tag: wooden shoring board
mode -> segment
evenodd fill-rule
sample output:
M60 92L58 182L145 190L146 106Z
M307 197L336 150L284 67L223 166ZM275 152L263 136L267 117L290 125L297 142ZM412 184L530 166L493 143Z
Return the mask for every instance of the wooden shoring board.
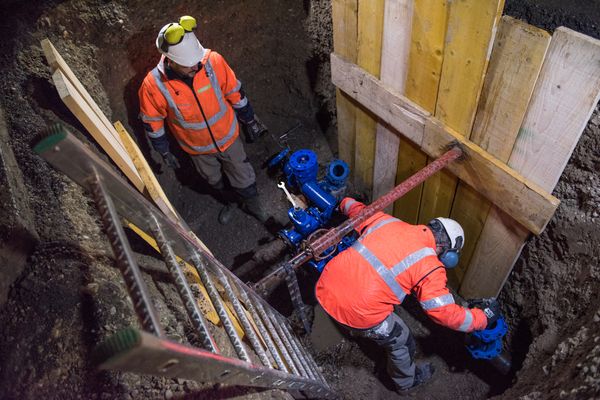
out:
M424 110L405 97L385 87L379 80L357 66L341 59L338 55L331 54L332 83L351 96L369 110L417 145L431 157L438 157L444 151L444 147L453 142L457 142L463 146L467 160L460 163L452 163L448 168L453 174L473 187L535 234L541 233L557 208L560 201L542 188L522 176L502 162L431 116Z
M436 107L434 115L441 121L464 137L469 138L495 35L497 25L503 10L504 0L463 0L450 3L445 49ZM423 192L418 222L426 223L437 216L449 216L458 180L446 171L442 171L425 182Z
M178 256L176 256L177 261L184 266L184 272L189 281L198 285L201 293L202 297L198 299L198 304L203 314L209 321L215 325L220 324L220 319L200 278L195 268ZM160 254L160 251L155 239L134 224L126 220L126 226L129 228L152 247ZM244 335L244 332L236 316L231 303L224 299L224 303L226 306L226 310L232 320L235 328L242 339ZM214 276L213 280L216 284L216 279ZM221 287L221 292L223 292Z
M144 184L133 163L129 155L120 142L116 146L112 135L106 128L92 109L64 74L61 69L57 69L52 76L57 90L60 97L70 110L88 131L123 173L141 193L144 189Z
M85 88L78 79L74 73L53 45L49 39L45 39L40 42L48 63L53 71L60 69L80 95L93 111L112 137L111 143L112 142L114 146L119 146L123 147L120 136L113 127L111 123L101 110Z
M484 84L470 140L503 162L507 162L522 123L550 41L550 35L545 31L504 15L500 23ZM465 232L466 240L462 250L459 265L448 274L454 286L461 281L468 266L490 208L491 204L468 185L459 183L450 216L461 224Z
M414 3L413 0L385 0L384 24L382 44L381 67L381 81L400 93L404 93L405 82L408 70L408 58L410 47L410 38ZM400 142L400 137L378 122L376 133L376 146L373 173L373 199L379 198L395 186L398 161L398 153ZM393 212L393 203L385 211L389 213Z
M600 41L561 26L554 33L529 106L508 163L513 168L549 192L555 187L600 97ZM461 285L460 292L465 298L497 296L518 257L528 235L527 231L495 206L489 214L469 268Z
M122 143L129 154L133 162L145 185L145 190L150 198L166 216L174 222L177 223L180 219L176 211L168 199L161 186L155 176L138 146L119 120L114 123L115 130L119 133Z
M357 54L357 64L372 74L378 77L380 73L382 37L383 33L384 0L360 0L358 4L358 31ZM357 189L370 197L372 193L375 150L376 118L360 106L356 111L355 130L356 128L354 170L354 182Z
M333 38L333 43L335 52L356 63L357 49L358 7L358 0L332 0ZM338 154L339 158L347 162L351 171L354 171L355 135L355 112L356 106L349 97L337 88L336 93L337 127L338 139Z
M413 15L410 52L409 57L408 75L405 87L405 96L410 99L432 114L435 110L442 66L449 7L448 0L415 0ZM427 162L427 155L411 142L401 136L399 146L396 184L400 183L425 166ZM423 185L422 183L394 203L394 216L410 223L417 223L421 200Z

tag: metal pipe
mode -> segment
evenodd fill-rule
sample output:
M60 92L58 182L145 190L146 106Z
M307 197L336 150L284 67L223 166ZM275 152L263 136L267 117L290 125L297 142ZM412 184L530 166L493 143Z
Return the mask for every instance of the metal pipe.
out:
M177 290L183 302L189 317L201 343L204 348L214 353L219 353L218 346L211 335L205 319L198 306L197 301L193 294L182 269L171 246L168 242L163 232L159 223L152 214L149 218L154 222L154 226L152 230L166 265L174 281Z
M236 330L230 317L228 314L222 299L215 286L203 260L201 258L196 252L192 252L191 258L192 264L198 273L199 276L202 283L206 289L210 299L219 317L224 329L229 337L234 348L240 359L249 363L252 363L248 353L243 345L242 341Z
M462 156L463 152L460 147L456 146L446 152L441 156L382 196L371 204L366 207L356 216L347 220L337 227L331 229L321 236L307 244L305 249L287 262L285 262L274 271L255 284L253 288L263 295L270 292L284 279L286 275L284 265L296 269L309 260L321 254L330 247L337 244L343 237L351 232L357 227L377 212L381 211L435 173Z
M122 275L128 292L133 304L134 310L144 330L145 330L159 337L165 336L161 326L160 321L139 268L133 256L132 251L111 198L108 194L100 177L95 173L90 180L91 191L93 196L107 235L116 258L116 264Z

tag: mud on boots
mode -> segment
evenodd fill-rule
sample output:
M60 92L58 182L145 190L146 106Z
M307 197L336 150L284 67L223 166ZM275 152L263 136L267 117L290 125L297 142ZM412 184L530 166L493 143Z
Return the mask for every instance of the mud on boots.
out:
M246 126L255 138L266 132L266 127L257 119L239 80L222 55L202 46L196 35L197 23L192 16L183 16L177 21L163 26L158 33L155 44L161 56L156 67L146 75L139 90L140 116L146 133L154 149L162 155L168 165L175 168L177 159L170 152L167 132L174 137L181 148L190 156L197 171L212 187L218 186L225 173L232 188L244 200L253 197L243 193L252 185L256 194L254 170L247 158L242 141L239 137L240 124ZM226 223L231 219L235 203L227 202L219 214L219 222ZM247 209L261 221L264 216L264 212L251 200Z

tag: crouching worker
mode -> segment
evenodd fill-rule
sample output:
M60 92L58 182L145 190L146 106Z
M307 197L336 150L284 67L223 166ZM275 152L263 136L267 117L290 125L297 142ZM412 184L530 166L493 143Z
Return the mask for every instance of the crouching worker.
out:
M361 235L351 247L335 256L325 267L316 285L316 296L323 309L335 320L350 331L351 335L370 339L385 350L388 358L387 370L399 391L404 391L422 384L432 377L434 370L430 363L414 364L415 343L407 326L399 316L393 312L393 306L400 304L407 295L414 294L429 317L435 322L454 330L468 332L484 329L498 318L499 308L496 302L486 310L465 308L456 304L446 285L447 280L445 268L457 266L459 253L464 243L464 231L456 221L445 218L436 218L426 225L411 225L382 212L378 212L362 224L357 230ZM350 218L358 214L366 205L346 197L340 204L340 209Z
M256 183L255 172L248 159L239 136L238 120L244 125L248 141L253 141L265 133L266 129L256 117L236 75L219 53L203 48L195 35L196 21L193 17L183 16L178 22L165 25L158 34L156 46L162 55L157 66L147 74L139 90L140 117L154 149L161 154L165 163L172 168L180 168L176 157L170 150L166 131L173 135L183 150L189 154L197 171L220 196L225 205L219 214L219 221L224 224L231 220L233 210L237 201L241 202L242 208L262 222L266 221L268 216L259 198ZM230 196L223 180L222 170L226 175L235 195Z

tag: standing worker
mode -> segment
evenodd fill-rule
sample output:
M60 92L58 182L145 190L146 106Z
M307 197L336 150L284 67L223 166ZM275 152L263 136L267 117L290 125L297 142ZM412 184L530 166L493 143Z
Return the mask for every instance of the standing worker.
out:
M377 212L356 229L361 235L351 247L335 256L325 267L316 285L316 296L323 309L335 320L350 331L351 335L371 339L386 351L388 358L387 370L399 391L404 391L422 384L432 377L434 370L433 365L429 363L414 365L415 342L406 324L394 311L393 306L401 304L406 295L414 294L429 317L437 323L457 331L468 332L484 329L499 318L499 304L494 300L487 300L481 309L467 309L456 304L446 285L447 280L445 268L451 268L457 265L460 251L464 243L464 231L456 221L445 218L437 218L425 225L411 225L382 212ZM345 198L340 205L340 209L351 218L359 214L365 205L351 198Z
M264 125L257 118L234 72L219 53L203 48L194 33L197 25L193 17L183 15L178 22L165 25L160 31L156 40L156 46L162 55L158 65L147 74L139 90L140 116L152 145L168 166L175 169L180 167L177 157L170 151L165 126L176 139L183 150L189 154L197 171L220 196L225 205L219 214L219 221L224 224L230 221L235 204L227 193L221 169L225 173L238 201L240 201L244 210L262 222L266 222L267 214L258 196L255 173L247 157L239 135L238 119L244 126L248 142L253 142L267 131Z

